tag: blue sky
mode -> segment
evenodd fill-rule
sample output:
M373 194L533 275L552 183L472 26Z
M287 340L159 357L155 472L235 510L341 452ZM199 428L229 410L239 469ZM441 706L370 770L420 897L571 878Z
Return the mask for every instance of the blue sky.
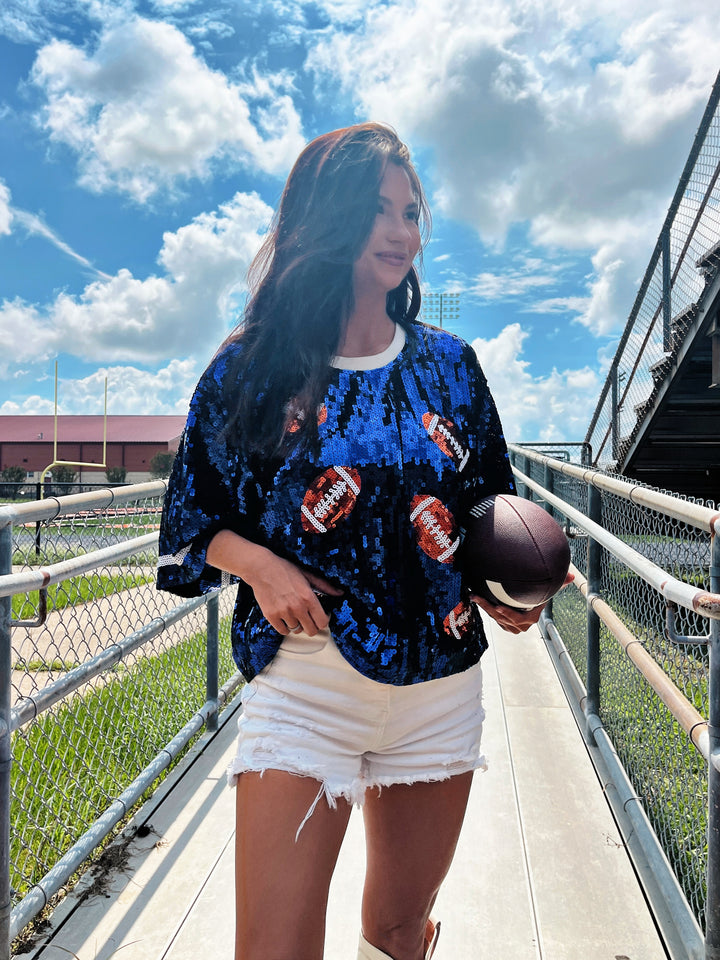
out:
M329 129L370 118L391 123L409 144L432 204L435 230L425 253L424 286L427 291L461 293L460 317L450 328L475 344L511 440L582 440L616 340L621 333L720 65L720 36L706 0L486 0L219 0L154 0L5 0L0 10L0 414L53 412L54 360L59 360L59 409L65 413L102 413L104 377L108 378L109 413L185 413L196 378L243 308L245 274L293 161L306 141Z

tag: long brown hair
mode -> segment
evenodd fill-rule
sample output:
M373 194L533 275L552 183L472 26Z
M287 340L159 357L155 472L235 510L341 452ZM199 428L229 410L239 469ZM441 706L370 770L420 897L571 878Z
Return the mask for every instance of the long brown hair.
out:
M381 182L388 162L397 164L406 171L419 206L421 234L426 241L430 227L430 217L424 193L407 149L391 127L369 122L326 133L309 143L298 158L288 178L272 225L249 271L250 298L242 321L225 343L243 340L233 387L240 393L230 407L232 432L250 449L271 454L280 451L286 431L287 405L292 398L297 430L294 438L315 436L317 427L315 413L327 388L332 365L353 307L353 266L367 243L374 224ZM387 313L396 322L407 327L418 315L421 299L417 273L413 265L401 284L387 295ZM243 429L252 421L253 430Z

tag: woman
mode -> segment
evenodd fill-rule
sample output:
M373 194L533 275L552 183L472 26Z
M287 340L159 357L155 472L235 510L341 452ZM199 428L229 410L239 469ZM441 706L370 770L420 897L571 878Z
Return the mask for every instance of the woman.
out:
M318 960L322 958L329 884L353 802L362 803L368 848L359 957L417 960L430 954L434 929L429 912L453 857L474 770L485 765L479 749L482 722L480 657L486 645L480 617L454 563L461 517L481 497L514 489L498 416L472 349L456 337L417 322L421 296L414 262L430 219L421 186L406 148L389 127L368 122L321 136L307 146L290 174L271 230L251 271L251 296L242 325L223 345L198 384L166 498L161 535L159 587L190 596L235 579L239 584L232 634L234 658L246 678L237 754L229 775L237 787L237 960ZM519 633L537 620L541 608L524 613L478 602L505 627Z

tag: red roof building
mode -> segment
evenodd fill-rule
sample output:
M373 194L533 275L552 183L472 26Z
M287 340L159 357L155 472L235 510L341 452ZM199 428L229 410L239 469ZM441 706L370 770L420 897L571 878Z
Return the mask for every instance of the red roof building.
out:
M139 482L149 479L150 462L155 454L162 452L176 452L186 417L177 415L153 416L107 416L106 466L102 466L104 419L102 415L76 416L60 414L57 418L57 460L97 464L99 467L77 467L78 482L104 482L106 467L125 467L127 482ZM33 479L39 479L40 473L54 461L55 416L51 415L19 415L15 416L0 416L0 469L10 466L22 466Z

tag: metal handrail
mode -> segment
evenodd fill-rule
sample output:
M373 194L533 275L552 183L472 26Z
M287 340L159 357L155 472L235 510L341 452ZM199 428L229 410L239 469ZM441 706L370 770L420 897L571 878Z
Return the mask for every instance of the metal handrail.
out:
M635 790L599 717L586 709L587 693L554 623L543 614L539 625L569 701L575 710L579 709L587 726L589 736L599 752L603 765L603 790L619 821L626 817L629 823L623 838L631 856L645 859L666 909L656 912L662 932L669 938L681 941L683 960L703 960L705 953L703 933L685 898L677 878L645 812L642 800ZM635 638L633 646L625 652L645 650ZM680 956L673 951L670 955L676 960Z
M0 507L0 960L10 960L11 942L63 886L203 726L210 732L217 729L217 712L243 681L238 671L220 689L218 684L219 590L184 601L108 645L105 649L37 692L20 700L14 707L11 703L12 666L11 661L11 601L13 595L46 590L48 586L116 563L142 551L155 550L159 536L156 531L45 566L12 572L12 527L52 521L61 517L82 517L86 511L132 510L131 503L150 497L162 497L168 486L164 480L99 490L36 502ZM109 670L131 653L145 646L173 625L204 606L207 611L206 701L47 873L13 909L11 902L10 871L10 792L11 734Z
M564 462L519 445L510 445L514 476L527 496L533 492L551 508L567 518L575 531L583 531L587 541L587 578L574 567L574 585L585 597L587 613L586 686L581 680L549 613L541 618L541 629L569 696L583 716L588 743L596 745L622 800L619 814L627 812L642 852L665 901L665 911L659 911L661 927L669 917L668 929L683 942L684 958L720 960L720 655L720 537L720 514L716 509L684 500L595 470ZM707 763L708 782L707 892L705 898L706 930L703 934L643 809L642 799L634 792L601 719L600 702L601 671L599 625L601 621ZM620 568L632 570L666 599L667 639L674 644L702 644L709 661L707 697L710 711L705 719L603 597L599 547L619 561ZM708 534L710 538L709 565L710 591L704 590L675 578L602 526L601 492ZM675 630L674 615L676 603L704 617L710 626L706 637L681 637ZM587 489L587 516L555 494L556 479L571 478ZM531 465L543 479L542 484L527 474Z
M642 555L596 523L520 471L514 468L515 476L524 484L535 491L551 505L563 513L578 526L587 532L592 538L652 586L668 601L679 604L694 612L715 620L720 620L720 594L711 593L692 586L672 576L652 561Z
M115 505L125 504L142 498L163 496L167 488L167 480L157 480L120 487L108 488L60 497L49 497L40 501L0 506L0 528L16 524L53 520L60 516L66 516L90 509L106 509Z
M174 737L141 772L123 792L76 842L39 883L35 885L12 911L9 926L7 958L10 957L9 945L31 920L41 912L55 894L59 892L83 863L161 774L205 725L209 725L210 717L217 712L219 704L225 703L242 681L242 677L237 673L219 692L218 701L207 701Z
M675 496L604 473L600 470L587 468L552 458L546 455L511 442L508 446L511 452L603 491L619 496L635 504L655 510L710 534L720 533L720 512L712 508L689 501L685 501Z
M709 747L708 722L670 679L645 648L641 640L629 630L608 604L598 596L589 594L587 580L577 568L572 566L574 577L574 585L583 595L619 643L627 655L673 715L705 760L710 760Z
M155 532L98 550L49 565L6 575L0 577L0 597L4 597L41 590L75 576L78 576L127 558L140 551L156 546L159 534Z

